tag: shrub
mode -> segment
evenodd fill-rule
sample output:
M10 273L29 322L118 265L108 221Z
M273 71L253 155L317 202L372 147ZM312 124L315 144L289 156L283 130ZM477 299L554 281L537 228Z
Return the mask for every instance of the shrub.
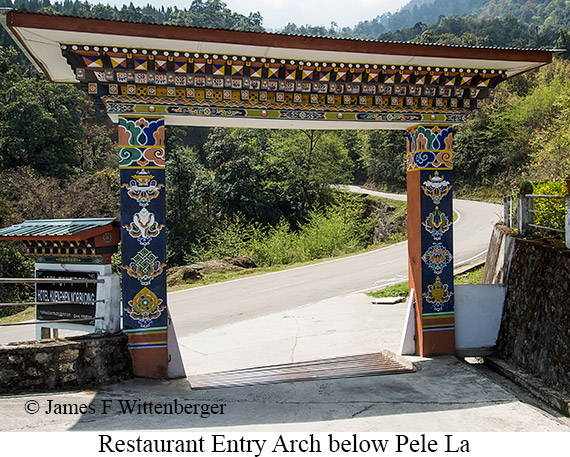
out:
M267 266L305 261L350 253L363 248L370 242L373 225L372 219L366 216L366 206L361 198L343 194L339 194L332 205L325 208L315 208L309 212L306 222L296 231L292 230L288 222L282 220L275 226L265 226L255 222L248 222L243 214L238 213L229 218L222 220L216 228L198 245L193 246L191 250L192 254L185 257L188 263L216 258L246 256L251 257L258 266Z
M535 224L558 229L564 230L565 224L564 199L545 199L537 198L534 202L534 211L546 211L534 213L535 219ZM541 184L537 184L534 189L534 194L547 195L565 195L567 191L565 182L546 182Z

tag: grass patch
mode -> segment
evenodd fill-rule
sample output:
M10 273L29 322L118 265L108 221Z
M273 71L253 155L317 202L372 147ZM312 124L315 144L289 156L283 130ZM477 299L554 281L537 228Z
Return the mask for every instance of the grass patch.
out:
M484 265L460 274L455 275L455 284L482 284L484 269Z
M16 323L21 322L28 320L35 320L35 306L30 306L17 313L4 317L0 318L0 324Z
M235 271L211 271L201 272L202 277L198 279L180 282L174 285L168 287L167 291L172 292L197 287L214 284L227 281L274 272L294 267L290 266L273 266L271 267L263 267L247 269L243 269Z
M363 195L368 199L382 202L386 204L387 205L397 208L403 209L405 210L407 206L407 202L406 199L402 200L397 200L370 194L360 194Z
M367 295L375 298L392 297L407 297L409 289L409 283L407 281L386 287L379 290L367 293ZM454 276L454 284L481 284L482 282L484 270L484 264L473 269L463 273Z
M500 186L481 186L476 188L472 188L465 186L459 186L455 185L454 190L454 197L458 198L496 203L502 203L505 190Z
M366 294L374 298L393 297L407 297L409 289L409 285L408 281L405 282L400 283L390 286L386 287L377 291L369 292Z

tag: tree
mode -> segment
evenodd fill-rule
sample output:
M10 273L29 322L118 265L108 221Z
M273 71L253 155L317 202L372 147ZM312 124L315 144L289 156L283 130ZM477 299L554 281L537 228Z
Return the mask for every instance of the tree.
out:
M204 235L209 232L214 222L211 216L212 199L214 196L211 176L199 161L196 151L186 146L174 147L169 148L166 164L167 197L167 236L169 249L168 256L168 265L177 265L182 264L192 245L196 244Z
M269 173L266 165L267 155L267 139L268 131L251 129L218 129L212 130L205 145L207 165L213 173L212 185L216 198L216 219L220 220L240 211L247 219L252 219L264 222L275 222L275 196L267 190L264 183L269 179Z
M80 164L79 156L83 132L81 107L86 105L86 96L79 89L66 85L53 84L42 78L29 76L14 62L15 50L1 48L0 53L0 146L1 153L0 170L29 165L43 174L62 177L73 173Z
M366 146L362 149L361 161L367 173L368 181L379 187L382 187L388 190L401 191L405 189L406 185L406 155L405 132L390 130L378 130L376 131L367 132L366 141Z
M457 185L473 188L483 185L492 186L496 191L503 192L507 191L525 175L535 178L561 178L567 169L565 149L568 141L567 132L568 100L570 67L567 62L559 61L532 73L520 76L498 87L495 101L485 103L484 107L471 115L469 120L457 129L454 138L454 170Z
M225 3L219 0L193 0L189 9L180 10L176 9L173 13L168 23L174 25L180 25L198 27L205 27L254 31L263 31L262 22L262 18L259 12L251 13L247 16L232 12Z
M269 142L271 154L268 159L272 172L271 180L266 184L283 199L291 201L291 212L296 214L297 221L301 221L312 207L318 203L324 203L330 200L330 185L351 182L353 165L343 144L337 132L331 131L301 130L295 131L282 130L272 132Z
M97 217L119 217L119 181L117 168L106 169L90 174L84 174L65 179L58 178L51 176L42 176L29 166L10 169L0 173L0 182L1 196L10 202L13 212L13 219L17 222L29 219L43 219Z
M22 247L17 243L4 241L0 243L0 277L5 278L33 277L33 263L32 259L27 257L23 254ZM0 286L0 303L10 303L23 302L32 298L34 289L27 284L15 285L4 284ZM0 227L5 227L10 225L13 221L12 216L12 212L6 200L0 197ZM4 307L0 309L0 317L12 314L21 310L22 308Z

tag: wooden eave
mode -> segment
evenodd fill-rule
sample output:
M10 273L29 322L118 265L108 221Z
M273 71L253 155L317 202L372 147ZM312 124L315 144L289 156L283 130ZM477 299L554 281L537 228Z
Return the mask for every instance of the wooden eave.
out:
M380 63L400 65L427 65L502 70L510 76L550 63L555 50L521 49L441 45L395 42L388 42L285 35L278 34L136 23L40 14L9 10L3 17L5 26L42 70L55 82L76 82L73 73L61 56L57 59L42 57L42 51L55 46L59 55L59 46L64 43L124 47L145 47L157 49L249 55L264 57L305 59L309 61L332 61ZM67 81L62 80L62 69L57 70L56 66L63 66L68 75Z

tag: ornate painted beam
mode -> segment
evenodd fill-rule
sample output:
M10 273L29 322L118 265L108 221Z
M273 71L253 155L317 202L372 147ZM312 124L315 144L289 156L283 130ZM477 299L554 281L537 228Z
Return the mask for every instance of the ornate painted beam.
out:
M56 16L10 11L0 18L31 59L54 81L82 84L102 104L115 122L121 114L162 116L167 124L248 127L273 128L316 128L320 129L359 128L406 128L422 123L449 125L461 123L469 112L481 107L484 99L493 98L495 86L506 78L551 62L553 51L452 46L320 38L134 23Z

